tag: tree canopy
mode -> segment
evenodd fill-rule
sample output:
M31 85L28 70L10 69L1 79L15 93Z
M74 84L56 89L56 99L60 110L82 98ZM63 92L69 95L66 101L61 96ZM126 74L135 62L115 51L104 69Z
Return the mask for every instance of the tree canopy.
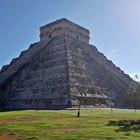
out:
M137 109L138 108L140 108L140 83L139 83L135 81L131 82L131 83L127 91L126 100L125 98L126 102L126 103L129 107Z

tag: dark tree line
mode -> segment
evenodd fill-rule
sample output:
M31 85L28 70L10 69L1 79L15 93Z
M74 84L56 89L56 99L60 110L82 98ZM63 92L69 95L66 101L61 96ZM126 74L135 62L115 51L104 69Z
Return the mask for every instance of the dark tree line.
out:
M126 105L130 107L130 108L134 108L136 112L136 109L140 109L140 83L135 81L134 81L132 82L131 82L128 89L127 90L126 96L125 99Z

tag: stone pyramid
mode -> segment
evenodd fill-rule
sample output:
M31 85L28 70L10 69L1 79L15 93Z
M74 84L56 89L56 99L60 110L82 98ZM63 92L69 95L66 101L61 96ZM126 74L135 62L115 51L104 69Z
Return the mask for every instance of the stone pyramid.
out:
M112 106L121 107L125 106L123 99L125 95L125 92L129 85L132 80L130 77L117 67L101 53L97 49L95 46L89 44L89 30L74 23L64 18L41 27L40 30L40 41L36 43L30 45L29 49L22 51L18 58L13 58L9 65L3 66L0 72L0 103L1 107L13 109L56 109L73 108L78 106L79 104L83 107L92 107L96 106L107 107Z

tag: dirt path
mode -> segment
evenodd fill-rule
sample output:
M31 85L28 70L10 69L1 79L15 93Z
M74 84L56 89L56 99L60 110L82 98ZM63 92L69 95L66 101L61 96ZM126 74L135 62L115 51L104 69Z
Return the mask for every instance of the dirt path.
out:
M16 121L10 120L0 120L0 124L5 124L14 123Z
M4 136L0 136L0 140L16 140L17 138L17 136L13 136L5 135Z

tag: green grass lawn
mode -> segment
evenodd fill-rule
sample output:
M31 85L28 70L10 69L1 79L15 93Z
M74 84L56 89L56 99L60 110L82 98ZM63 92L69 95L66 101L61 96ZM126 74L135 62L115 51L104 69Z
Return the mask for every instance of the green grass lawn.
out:
M140 111L134 112L134 110L130 110L116 109L113 110L113 114L111 114L110 109L81 109L81 117L77 119L77 110L56 110L58 111L50 110L34 110L16 111L4 112L0 112L0 140L16 140L14 139L23 140L37 140L35 139L44 140L102 140L106 139L111 140L115 139L116 140L140 140Z

